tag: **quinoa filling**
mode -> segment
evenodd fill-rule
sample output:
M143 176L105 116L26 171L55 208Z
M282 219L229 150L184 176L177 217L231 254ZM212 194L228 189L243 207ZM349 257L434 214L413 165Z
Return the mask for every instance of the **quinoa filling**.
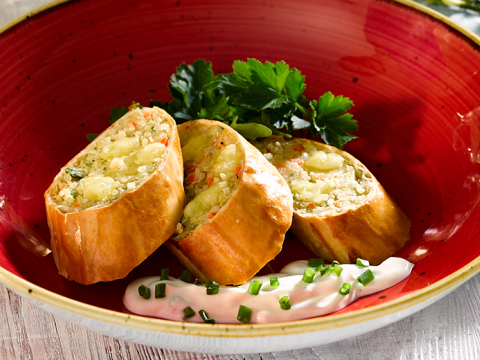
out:
M139 106L131 110L103 135L83 154L76 159L74 163L62 168L50 193L52 200L58 205L58 209L63 213L76 212L94 207L98 207L112 202L124 193L134 190L156 170L161 163L169 140L168 135L172 128L159 112L151 108L143 108Z
M184 164L184 185L187 202L182 220L177 226L177 234L181 234L181 238L186 237L200 227L210 222L228 201L238 186L244 160L242 152L235 137L228 133L220 126L207 126L201 129L187 129L180 134ZM195 135L190 133L195 130Z
M312 142L295 139L287 141L281 137L272 137L259 141L252 141L253 145L259 149L268 161L274 165L287 182L293 194L294 209L303 214L310 214L320 216L329 216L338 214L357 207L367 202L370 194L369 187L369 177L361 168L357 168L341 155L324 148Z

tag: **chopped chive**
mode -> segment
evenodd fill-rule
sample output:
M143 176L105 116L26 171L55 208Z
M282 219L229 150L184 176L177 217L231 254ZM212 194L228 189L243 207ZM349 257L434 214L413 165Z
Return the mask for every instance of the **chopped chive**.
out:
M334 262L333 260L331 264L332 266L333 267L336 265L340 265L340 263L338 261L334 260Z
M159 283L155 285L155 298L165 298L166 296L166 283Z
M204 284L203 280L196 278L195 279L193 284L196 285L201 286L205 285Z
M186 307L183 311L184 314L183 319L184 320L186 320L194 316L195 315L195 311L190 307Z
M93 164L93 162L88 161L84 164L87 166L91 167Z
M206 293L207 295L218 294L219 288L220 285L214 281L212 280L208 280L206 283Z
M351 285L350 283L344 283L341 287L339 291L340 294L342 295L346 295L350 293Z
M356 263L357 266L364 267L369 267L370 265L368 260L364 260L359 258L357 258Z
M312 268L307 267L304 272L302 279L304 282L308 283L312 283L315 275L315 270L311 269Z
M78 194L75 190L69 189L70 190L70 194L74 197L76 197Z
M278 287L279 285L279 281L277 276L270 276L270 286L274 288Z
M81 179L86 176L80 171L75 169L69 168L65 168L65 172L71 176L72 178Z
M330 274L331 273L333 269L331 265L330 265L323 267L320 271L321 276Z
M343 269L339 264L335 264L332 270L331 276L332 275L336 275L334 276L340 277L341 273L342 273Z
M151 129L153 132L157 131L153 128L156 126L152 126Z
M262 284L263 286L263 281L259 280L252 280L250 283L248 290L247 290L249 294L254 295L258 295L258 294L260 291Z
M289 310L291 307L290 299L289 299L288 295L286 295L281 298L280 298L279 302L280 306L283 310Z
M169 275L168 277L169 269L161 269L161 275L160 280L169 280Z
M192 276L189 271L185 270L183 270L179 278L182 281L189 283L192 277Z
M252 313L252 309L242 305L240 305L239 308L237 316L237 320L245 324L249 324L250 322L251 317Z
M149 299L151 295L151 293L150 288L146 287L145 285L141 285L138 289L139 294L142 298L147 299Z
M358 281L364 286L365 286L373 280L375 279L375 277L373 273L370 269L368 269L358 277L357 278Z
M205 323L215 324L215 320L208 317L208 315L205 310L201 310L200 309L199 314Z
M320 258L310 258L309 261L308 265L309 267L313 267L317 268L324 265L324 259Z

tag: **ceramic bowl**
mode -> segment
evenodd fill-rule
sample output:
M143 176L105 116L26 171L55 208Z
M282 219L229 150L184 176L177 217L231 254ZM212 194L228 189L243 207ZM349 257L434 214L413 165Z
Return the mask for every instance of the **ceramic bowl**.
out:
M410 1L364 0L312 0L228 1L210 0L152 1L84 0L53 3L0 29L0 56L0 281L38 305L73 322L111 336L148 345L186 351L235 353L278 351L322 344L360 334L391 323L433 303L480 270L479 212L480 190L480 92L480 39L439 14ZM411 276L388 290L363 298L332 315L292 322L263 325L212 325L174 322L128 314L121 301L126 285L138 277L158 274L162 267L169 267L174 277L183 270L163 246L124 280L86 286L67 281L58 274L51 255L41 256L50 239L42 195L60 168L87 144L85 134L101 132L108 124L109 108L170 98L166 84L178 64L202 58L211 61L216 72L230 72L233 60L251 57L272 62L283 60L306 75L307 97L317 98L326 91L350 97L355 104L352 112L359 123L358 138L344 148L365 163L413 221L411 239L397 255L416 264ZM298 241L290 237L285 241L285 249L270 266L275 269L292 260L308 258L309 254Z

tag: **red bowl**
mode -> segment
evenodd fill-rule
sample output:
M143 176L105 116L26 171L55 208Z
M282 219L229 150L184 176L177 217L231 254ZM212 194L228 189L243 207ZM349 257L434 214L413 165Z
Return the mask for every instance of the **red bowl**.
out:
M350 97L355 105L352 111L359 124L358 137L344 148L366 164L412 220L412 238L397 255L416 264L411 276L394 287L362 299L334 314L304 322L310 326L329 328L337 318L343 321L363 321L360 315L397 311L441 295L479 271L480 244L478 224L480 193L480 107L480 38L458 27L440 15L409 1L360 0L238 1L151 1L83 0L59 4L2 30L0 40L0 194L4 198L0 214L0 279L20 292L34 297L41 290L62 295L73 308L81 303L120 313L127 313L121 301L127 284L136 278L159 273L161 267L170 267L172 276L178 276L183 268L163 246L125 279L86 287L60 277L51 256L37 256L18 233L30 229L48 244L49 238L43 194L60 168L87 144L86 134L102 131L108 124L110 108L130 104L133 100L146 104L151 100L170 100L167 84L177 64L202 58L211 61L216 72L230 72L233 60L252 57L262 61L285 61L306 76L306 96L315 99L326 91ZM270 266L276 270L288 262L312 256L298 241L290 237L285 244L286 248Z

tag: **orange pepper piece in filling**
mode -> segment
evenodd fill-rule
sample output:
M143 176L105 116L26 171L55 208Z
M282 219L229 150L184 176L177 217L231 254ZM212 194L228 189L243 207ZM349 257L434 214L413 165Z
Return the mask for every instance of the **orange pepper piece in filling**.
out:
M207 177L206 179L208 187L209 185L210 187L213 183L214 182L214 178L212 177Z
M196 177L197 176L193 173L192 173L188 175L185 181L186 184L190 184L194 182Z
M217 213L210 212L208 216L209 219L213 218L216 214Z
M309 203L307 206L312 209L316 208L315 207L315 204L313 203Z
M166 146L168 146L169 139L166 137L164 138L159 142L165 145Z
M292 146L293 149L298 152L303 152L304 150L303 146L299 145L296 145Z
M237 166L234 172L235 176L239 176L237 175L241 172L242 168L241 166Z
M185 172L188 173L189 173L195 170L196 166L195 164L193 164L189 165L189 166L185 168Z
M301 159L297 158L293 158L288 160L291 162L295 162L296 163L300 166L305 162Z

